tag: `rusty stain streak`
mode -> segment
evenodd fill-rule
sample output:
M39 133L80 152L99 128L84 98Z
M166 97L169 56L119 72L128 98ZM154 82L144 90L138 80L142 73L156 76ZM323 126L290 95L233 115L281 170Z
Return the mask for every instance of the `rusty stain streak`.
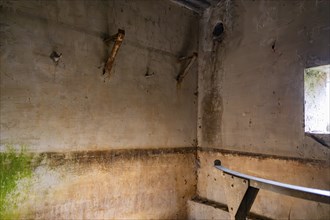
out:
M108 39L105 40L105 43L108 44L112 41L114 41L114 45L113 45L112 49L105 66L104 73L104 74L107 73L110 75L113 64L115 60L115 58L122 43L125 35L125 31L121 29L118 29L118 33L112 36Z

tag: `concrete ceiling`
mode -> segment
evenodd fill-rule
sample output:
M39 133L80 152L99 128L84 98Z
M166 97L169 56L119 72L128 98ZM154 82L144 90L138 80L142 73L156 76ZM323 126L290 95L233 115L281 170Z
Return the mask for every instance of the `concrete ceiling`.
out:
M217 4L217 3L221 1L222 0L171 0L171 1L188 9L198 13L198 14L202 14L204 10L211 6L213 6Z

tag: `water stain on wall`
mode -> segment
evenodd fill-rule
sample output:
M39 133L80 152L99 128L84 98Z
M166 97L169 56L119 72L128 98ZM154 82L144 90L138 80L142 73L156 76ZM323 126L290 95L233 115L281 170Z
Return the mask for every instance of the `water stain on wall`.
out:
M197 185L195 171L195 148L161 149L146 149L124 150L68 152L62 153L50 152L33 155L38 158L38 164L30 172L27 185L27 177L17 180L11 194L3 198L10 202L11 212L14 217L9 219L23 218L44 219L93 219L126 218L144 219L149 218L186 218L186 202L195 194Z

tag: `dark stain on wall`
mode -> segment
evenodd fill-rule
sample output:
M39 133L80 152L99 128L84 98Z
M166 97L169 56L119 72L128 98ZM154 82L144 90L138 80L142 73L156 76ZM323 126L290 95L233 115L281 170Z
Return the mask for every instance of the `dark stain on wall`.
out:
M156 157L161 155L172 154L196 154L196 147L184 147L182 148L175 148L153 149L116 149L110 150L88 151L84 151L64 152L66 153L58 152L47 152L41 153L41 157L42 157L48 160L50 166L55 166L62 165L68 161L75 162L81 164L86 164L98 162L99 163L105 162L106 163L125 160L146 159L150 157Z
M221 131L221 118L223 109L222 108L222 98L216 88L212 88L212 89L209 93L205 95L202 102L203 110L202 121L203 127L204 127L208 128L203 130L203 139L206 143L210 144L214 143L217 134L222 132Z
M305 165L307 164L314 165L327 166L329 165L329 161L314 159L303 158L284 156L272 155L255 153L247 152L237 151L222 149L198 147L196 152L207 152L220 153L224 155L239 156L249 157L252 158L256 158L260 160L271 159L276 159L280 160L293 161L301 163Z
M206 91L204 97L202 101L203 114L202 115L202 124L204 128L202 136L203 136L203 141L209 145L213 145L215 142L221 144L221 137L217 137L217 135L221 134L221 125L223 109L223 100L221 95L222 85L223 71L222 64L221 60L224 54L224 45L217 41L213 41L212 51L209 56L210 56L210 61L208 62L210 74L210 90Z

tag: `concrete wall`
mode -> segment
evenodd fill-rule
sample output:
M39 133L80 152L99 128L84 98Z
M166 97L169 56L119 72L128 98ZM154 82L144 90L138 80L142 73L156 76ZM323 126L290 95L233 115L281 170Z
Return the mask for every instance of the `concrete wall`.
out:
M15 219L23 218L36 219L186 219L186 201L192 197L196 190L195 162L194 158L195 153L193 148L182 148L178 150L139 150L133 151L127 150L115 151L56 153L46 153L34 156L39 161L31 176L19 180L16 189L8 197L5 216Z
M229 216L228 210L226 211L223 210L215 207L194 201L188 201L188 207L187 205L188 213L188 219L192 220L205 219L211 220L216 219L230 219L230 214Z
M211 150L201 149L198 153L198 158L200 162L200 169L198 169L198 180L197 193L200 197L223 204L227 204L227 198L223 187L231 187L226 186L221 172L213 167L213 162L217 159L221 160L222 165L230 169L250 175L264 178L295 185L329 190L330 183L329 164L323 161L292 159L288 159L277 157L258 156L239 154L234 154L231 152L226 152L219 150ZM330 205L291 197L264 190L260 190L252 207L251 212L257 215L273 219L328 219L330 215ZM209 216L206 212L203 216Z
M323 159L329 158L329 148L324 147L305 135L304 130L304 68L330 63L329 45L330 31L329 1L231 1L224 1L217 7L206 11L201 22L201 28L199 60L199 87L198 138L200 146L264 154ZM222 43L213 43L212 38L213 28L218 21L223 21L225 29L225 35Z
M223 165L238 171L256 176L298 185L330 190L329 149L304 134L304 68L316 65L330 64L329 44L330 34L330 1L239 1L224 0L217 7L206 10L200 24L199 75L198 136L200 168L198 172L198 187L197 194L202 197L226 205L226 198L221 173L212 167L215 159L221 159ZM305 201L261 190L251 211L256 214L277 219L327 219L330 215L330 206L318 203ZM217 22L223 22L225 30L222 42L212 42L212 31ZM325 138L329 140L329 134Z
M198 18L191 12L175 5L169 1L1 1L0 75L1 79L1 148L8 144L26 145L42 159L33 171L32 178L19 180L15 193L21 194L11 204L19 204L19 215L34 218L186 218L186 201L197 191L198 195L224 205L226 200L220 175L212 166L215 159L221 159L224 166L252 175L304 186L329 189L329 149L304 134L303 70L307 67L329 63L329 1L222 1L217 7L206 10L198 26ZM251 211L260 215L275 218L327 218L330 214L330 206L296 199L261 191ZM126 35L110 77L102 75L102 68L109 52L102 40L102 36L116 33L118 28L125 29ZM177 61L178 56L189 55L197 49L199 31L198 115L196 99L197 80L196 63L185 79L181 87L177 87L175 79L182 67ZM225 24L225 36L219 44L212 41L213 27L219 20ZM198 153L200 167L196 183L194 150L196 135L201 149ZM56 66L49 56L53 50L64 54ZM189 210L199 215L190 218L203 218L203 212ZM145 77L147 72L153 76ZM142 149L135 152L132 148ZM210 208L204 207L204 213Z
M36 151L59 151L135 148L182 147L192 146L196 137L196 122L197 106L195 93L197 88L197 63L190 71L179 89L176 84L176 78L182 66L177 61L178 57L188 55L197 50L198 32L198 17L191 12L175 5L169 1L119 1L1 1L1 143L26 144ZM125 29L126 35L115 62L110 78L103 74L103 67L111 48L107 48L102 39L105 34L111 35L117 33L118 28ZM59 64L55 65L49 57L53 50L63 54ZM154 76L145 77L147 71Z
M84 1L9 1L0 1L0 30L1 124L1 151L6 151L6 145L24 145L43 160L34 166L31 176L18 180L16 188L9 194L1 201L9 201L5 209L13 216L41 219L99 219L103 218L160 219L186 218L186 202L196 191L195 147L197 115L197 62L190 70L179 88L175 79L184 66L177 62L178 57L189 55L198 50L198 18L194 13L179 7L169 1L134 0ZM111 49L104 44L103 37L117 33L118 28L125 29L126 34L109 77L103 74L104 63ZM63 55L57 65L49 58L53 50ZM1 161L2 166L9 161Z

